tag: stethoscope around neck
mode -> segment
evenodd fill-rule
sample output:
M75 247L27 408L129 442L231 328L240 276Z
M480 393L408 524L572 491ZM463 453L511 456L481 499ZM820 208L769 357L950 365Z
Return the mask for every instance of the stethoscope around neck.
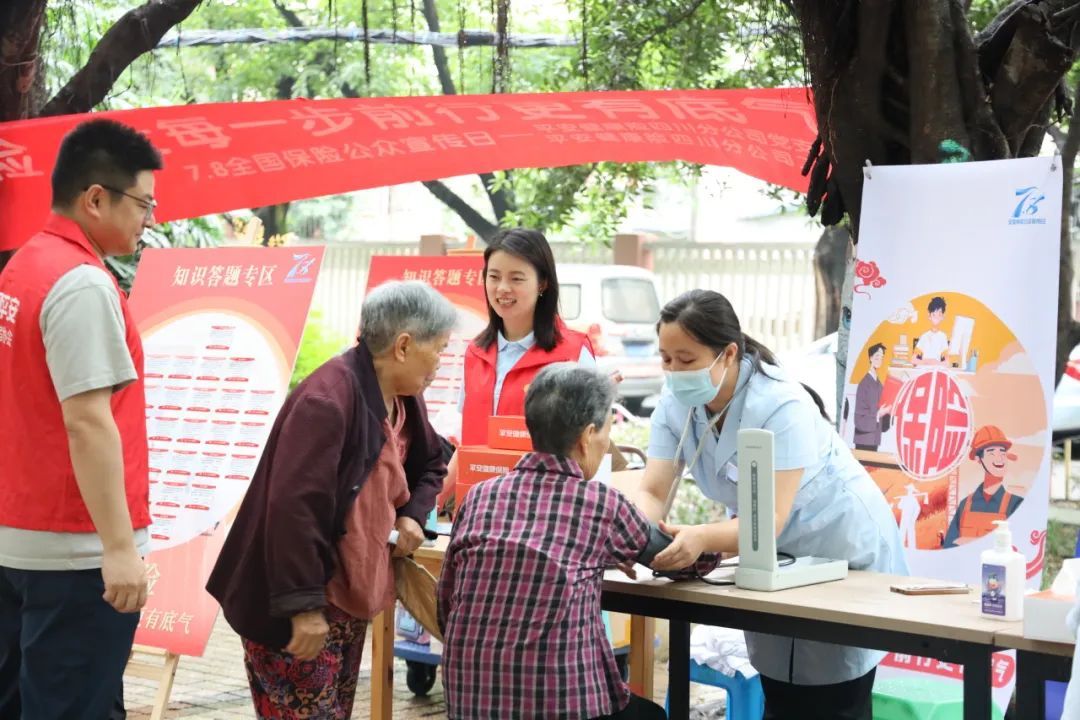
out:
M688 437L694 416L694 407L690 407L674 456L675 460L674 477L666 499L662 517L666 520L672 506L687 465L684 461L682 451ZM748 388L753 375L756 371L755 365L751 362L749 375L740 388L736 379L737 387L721 410L710 419L704 431L698 441L697 447L689 465L692 471L701 456L706 446L709 435L723 418L734 400Z

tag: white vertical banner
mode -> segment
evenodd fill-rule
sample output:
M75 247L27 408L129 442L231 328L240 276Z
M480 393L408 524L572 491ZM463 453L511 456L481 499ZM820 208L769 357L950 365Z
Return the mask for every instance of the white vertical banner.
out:
M846 380L841 401L841 432L893 507L913 575L963 581L987 593L1002 579L981 577L980 553L991 546L995 520L1008 519L1015 548L1026 557L1028 586L1038 586L1044 561L1051 464L1051 419L1054 378L1062 177L1060 159L1029 158L999 161L871 168L865 177L856 265ZM947 663L893 654L884 661L878 677L918 674L926 680L957 681L961 668ZM996 705L1006 707L1015 676L1013 657L996 655L992 677Z

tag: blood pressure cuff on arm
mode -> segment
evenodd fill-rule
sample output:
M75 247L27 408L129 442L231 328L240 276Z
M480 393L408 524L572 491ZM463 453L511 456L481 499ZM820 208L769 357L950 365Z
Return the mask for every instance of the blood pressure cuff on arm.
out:
M720 555L712 553L703 553L692 565L677 571L663 574L663 576L675 580L684 580L697 579L710 573L720 565ZM673 538L661 530L656 524L650 523L649 539L646 547L635 561L649 567L656 556L673 542Z
M647 545L640 555L636 558L636 562L649 567L656 556L673 542L673 538L668 534L663 532L656 523L650 523L649 528L649 536Z

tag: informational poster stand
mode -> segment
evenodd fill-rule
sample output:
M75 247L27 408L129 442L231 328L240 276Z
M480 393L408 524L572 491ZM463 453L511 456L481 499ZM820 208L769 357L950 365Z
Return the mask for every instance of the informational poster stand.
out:
M147 558L148 600L141 614L128 674L158 682L151 718L164 717L180 655L202 656L220 608L203 588L227 534L228 524L253 477L275 417L284 399L307 317L323 253L322 247L242 248L148 250L142 257L132 290L131 309L143 340L150 483L151 553Z

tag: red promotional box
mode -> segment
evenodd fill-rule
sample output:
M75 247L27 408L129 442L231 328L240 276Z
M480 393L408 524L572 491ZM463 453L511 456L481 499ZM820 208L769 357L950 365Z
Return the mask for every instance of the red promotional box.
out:
M529 452L533 450L531 440L524 416L491 416L488 422L488 446L495 449L514 450Z
M471 487L491 478L508 473L527 451L490 448L486 446L463 446L458 448L458 477L456 485L457 502L460 504Z

